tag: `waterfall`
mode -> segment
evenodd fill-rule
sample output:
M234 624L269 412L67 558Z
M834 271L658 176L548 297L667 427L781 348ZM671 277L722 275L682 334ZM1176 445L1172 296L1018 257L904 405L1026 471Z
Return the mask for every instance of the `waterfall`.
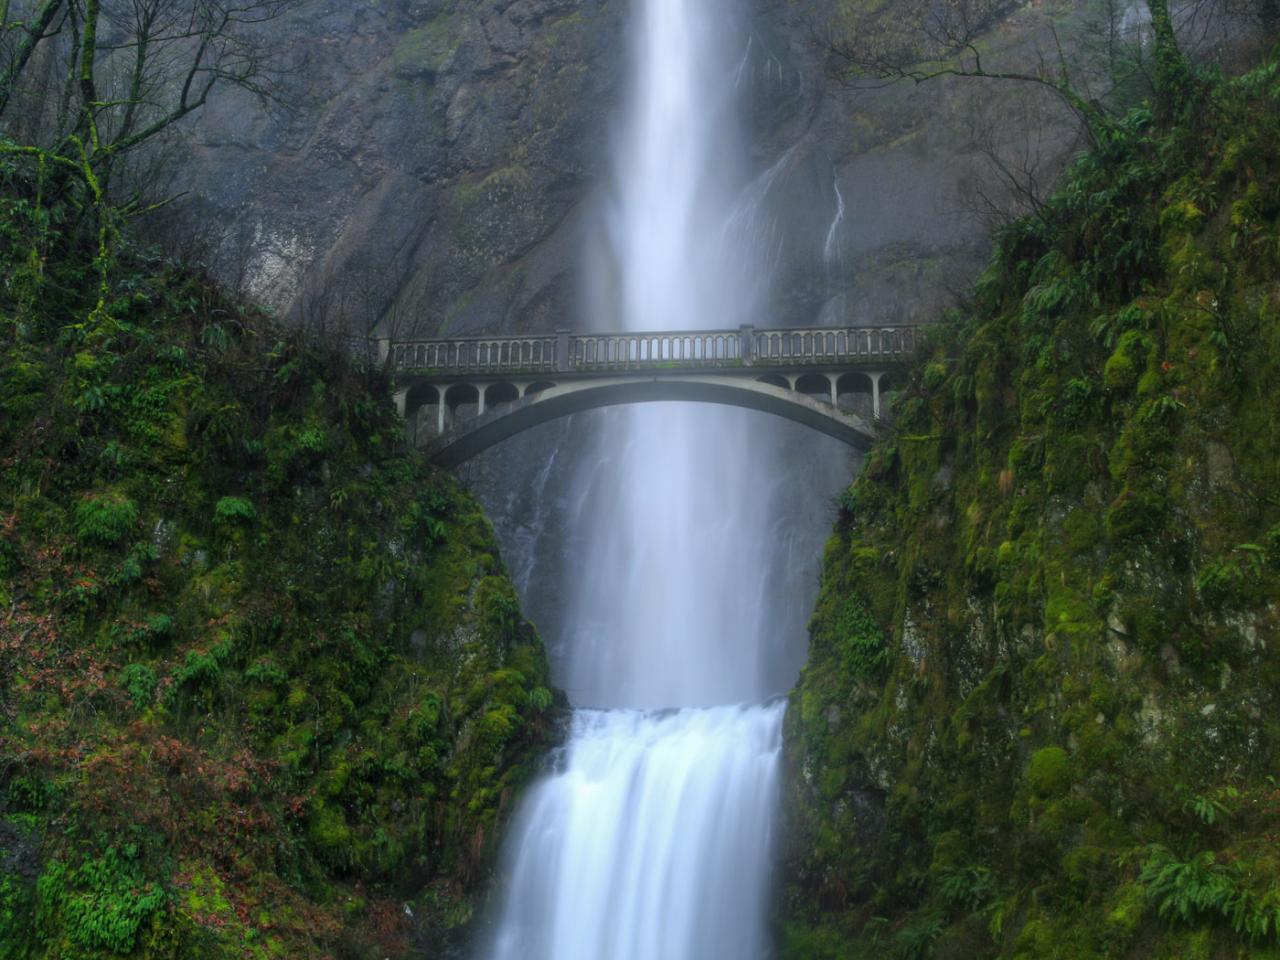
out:
M763 707L729 707L649 713L632 710L577 712L562 771L536 788L528 799L518 827L510 901L495 953L498 960L628 960L750 958L762 956L762 916L783 706L779 702Z
M842 256L842 252L839 232L845 218L846 206L839 182L839 171L833 173L833 188L836 201L836 211L825 238L824 249L824 258L828 266L839 266Z
M745 411L695 405L653 404L610 411L597 418L606 439L597 461L586 464L579 479L584 529L568 578L568 648L563 683L574 704L602 707L665 708L759 701L784 689L791 679L776 668L781 639L769 586L771 544L767 535L774 499L770 471L759 469L772 450L772 425ZM759 220L741 201L751 193L735 107L731 4L707 0L634 0L631 97L616 142L608 240L617 281L597 312L618 317L625 330L731 329L753 320L761 290L762 239L734 225Z
M486 960L754 960L766 955L765 918L784 702L776 697L793 683L801 659L821 529L829 523L818 475L842 475L848 460L808 435L802 456L794 456L795 428L734 408L656 403L587 414L599 445L575 477L576 503L566 520L572 556L562 578L563 618L556 670L577 712L554 771L532 789L514 823L506 855L507 893ZM627 330L732 329L757 319L768 262L777 243L759 209L787 158L753 179L747 173L736 99L743 69L731 55L736 5L730 0L633 0L631 93L616 140L606 242L612 277L596 310Z

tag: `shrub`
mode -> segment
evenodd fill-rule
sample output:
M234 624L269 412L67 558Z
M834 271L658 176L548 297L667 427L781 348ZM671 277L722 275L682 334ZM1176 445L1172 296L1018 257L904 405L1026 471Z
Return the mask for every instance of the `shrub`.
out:
M115 494L86 495L76 506L74 513L74 528L76 536L83 542L109 546L119 544L135 529L139 516L136 504L131 500Z
M931 362L925 368L923 376L923 382L927 389L934 391L940 388L945 382L947 378L947 370L945 364L938 362Z
M146 664L134 663L126 665L120 672L119 684L128 694L135 707L142 709L152 704L158 684L158 680L154 670Z
M241 522L252 522L256 517L256 509L251 502L243 498L227 496L220 499L215 506L214 515L215 522L226 524L233 524Z

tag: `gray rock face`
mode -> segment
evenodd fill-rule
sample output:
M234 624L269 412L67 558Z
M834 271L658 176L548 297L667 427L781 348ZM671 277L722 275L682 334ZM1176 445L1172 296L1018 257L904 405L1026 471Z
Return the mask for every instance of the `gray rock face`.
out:
M776 312L787 324L931 322L967 288L986 257L991 220L983 202L974 203L975 183L986 183L985 193L998 203L1004 195L984 154L988 149L1007 150L1025 135L1016 123L1034 111L1045 173L1055 168L1071 145L1074 125L1060 105L1019 85L941 79L927 83L851 88L840 80L837 62L820 38L838 18L839 3L827 0L798 4L782 0L760 0L752 74L756 89L757 150L764 156L784 156L785 168L772 187L771 204L779 240L774 281ZM1016 16L1005 22L991 39L994 58L1026 58L1040 40L1041 22Z
M194 156L184 166L188 218L213 237L215 271L287 315L423 334L608 326L583 314L585 269L625 74L627 0L311 0L270 28L279 34L281 102L266 107L241 92L222 90L194 124ZM965 290L985 259L991 225L1012 207L1006 174L1033 174L1043 191L1077 144L1075 119L1051 93L1029 84L959 79L851 90L837 76L835 59L821 41L849 0L753 0L732 81L742 90L762 220L772 248L771 313L778 324L928 322ZM1090 30L1078 5L1018 4L982 38L985 61L991 68L1037 70L1058 56L1050 22L1066 37ZM1188 21L1186 42L1206 46L1208 33Z
M311 319L341 315L360 328L384 318L399 328L429 332L520 328L558 324L573 290L565 277L578 257L571 234L575 213L597 176L617 81L621 31L610 0L417 0L358 3L313 1L280 23L282 103L267 108L238 91L222 91L195 125L196 155L187 170L195 219L217 230L215 264L219 272L280 311Z
M220 92L194 126L195 152L184 173L191 195L186 211L214 240L214 269L274 308L313 321L340 318L361 333L375 325L423 334L537 330L591 324L580 314L583 248L605 170L625 57L625 0L388 0L375 4L314 0L271 28L280 34L281 102L265 107L239 91ZM733 81L746 86L753 157L773 251L773 311L779 324L928 321L967 284L984 255L987 228L965 205L967 182L982 173L971 128L975 111L1004 112L1023 93L1008 86L952 82L852 92L833 78L829 53L812 39L833 16L833 0L757 0ZM1013 21L995 42L1017 48L1034 31Z

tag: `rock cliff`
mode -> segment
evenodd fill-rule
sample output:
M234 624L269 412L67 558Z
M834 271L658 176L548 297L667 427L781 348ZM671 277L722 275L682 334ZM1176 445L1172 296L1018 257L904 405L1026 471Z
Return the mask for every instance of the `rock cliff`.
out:
M621 0L521 0L513 3L409 2L342 4L314 0L281 24L280 102L265 106L236 91L217 98L195 125L196 153L182 175L192 194L183 213L211 238L217 270L278 310L312 319L343 314L354 327L384 326L427 333L607 325L607 319L581 317L583 246L590 234L621 94L626 6ZM826 1L757 0L739 38L743 53L732 81L743 88L763 231L773 248L773 315L779 323L925 321L953 299L980 265L989 232L971 193L994 135L991 118L1027 115L1026 94L1009 88L977 88L958 82L854 91L839 82L821 38L840 23L840 5ZM1008 56L1029 55L1044 25L1031 15L1009 19L992 42ZM1034 108L1052 131L1046 165L1071 145L1068 122L1038 102Z

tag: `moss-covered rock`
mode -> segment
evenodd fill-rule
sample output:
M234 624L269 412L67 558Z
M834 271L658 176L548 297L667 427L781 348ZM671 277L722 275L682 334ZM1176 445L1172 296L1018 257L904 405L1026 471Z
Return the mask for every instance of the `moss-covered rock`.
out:
M487 521L471 498L408 449L382 372L353 362L342 344L322 344L229 300L192 273L121 245L109 266L107 308L95 308L99 290L83 228L65 205L43 206L26 169L0 168L0 354L0 941L0 958L191 957L404 957L413 941L456 942L486 888L499 825L551 737L556 710L541 641L522 617Z
M1042 218L1008 227L968 309L943 323L896 406L896 424L842 500L839 527L827 550L809 663L795 691L787 722L790 830L782 913L783 956L794 958L937 957L1083 958L1272 957L1280 955L1280 795L1276 789L1280 702L1280 553L1272 533L1280 522L1280 202L1280 65L1274 62L1233 82L1207 82L1203 101L1180 125L1161 127L1140 110L1072 170ZM870 673L847 637L884 636L884 670Z

